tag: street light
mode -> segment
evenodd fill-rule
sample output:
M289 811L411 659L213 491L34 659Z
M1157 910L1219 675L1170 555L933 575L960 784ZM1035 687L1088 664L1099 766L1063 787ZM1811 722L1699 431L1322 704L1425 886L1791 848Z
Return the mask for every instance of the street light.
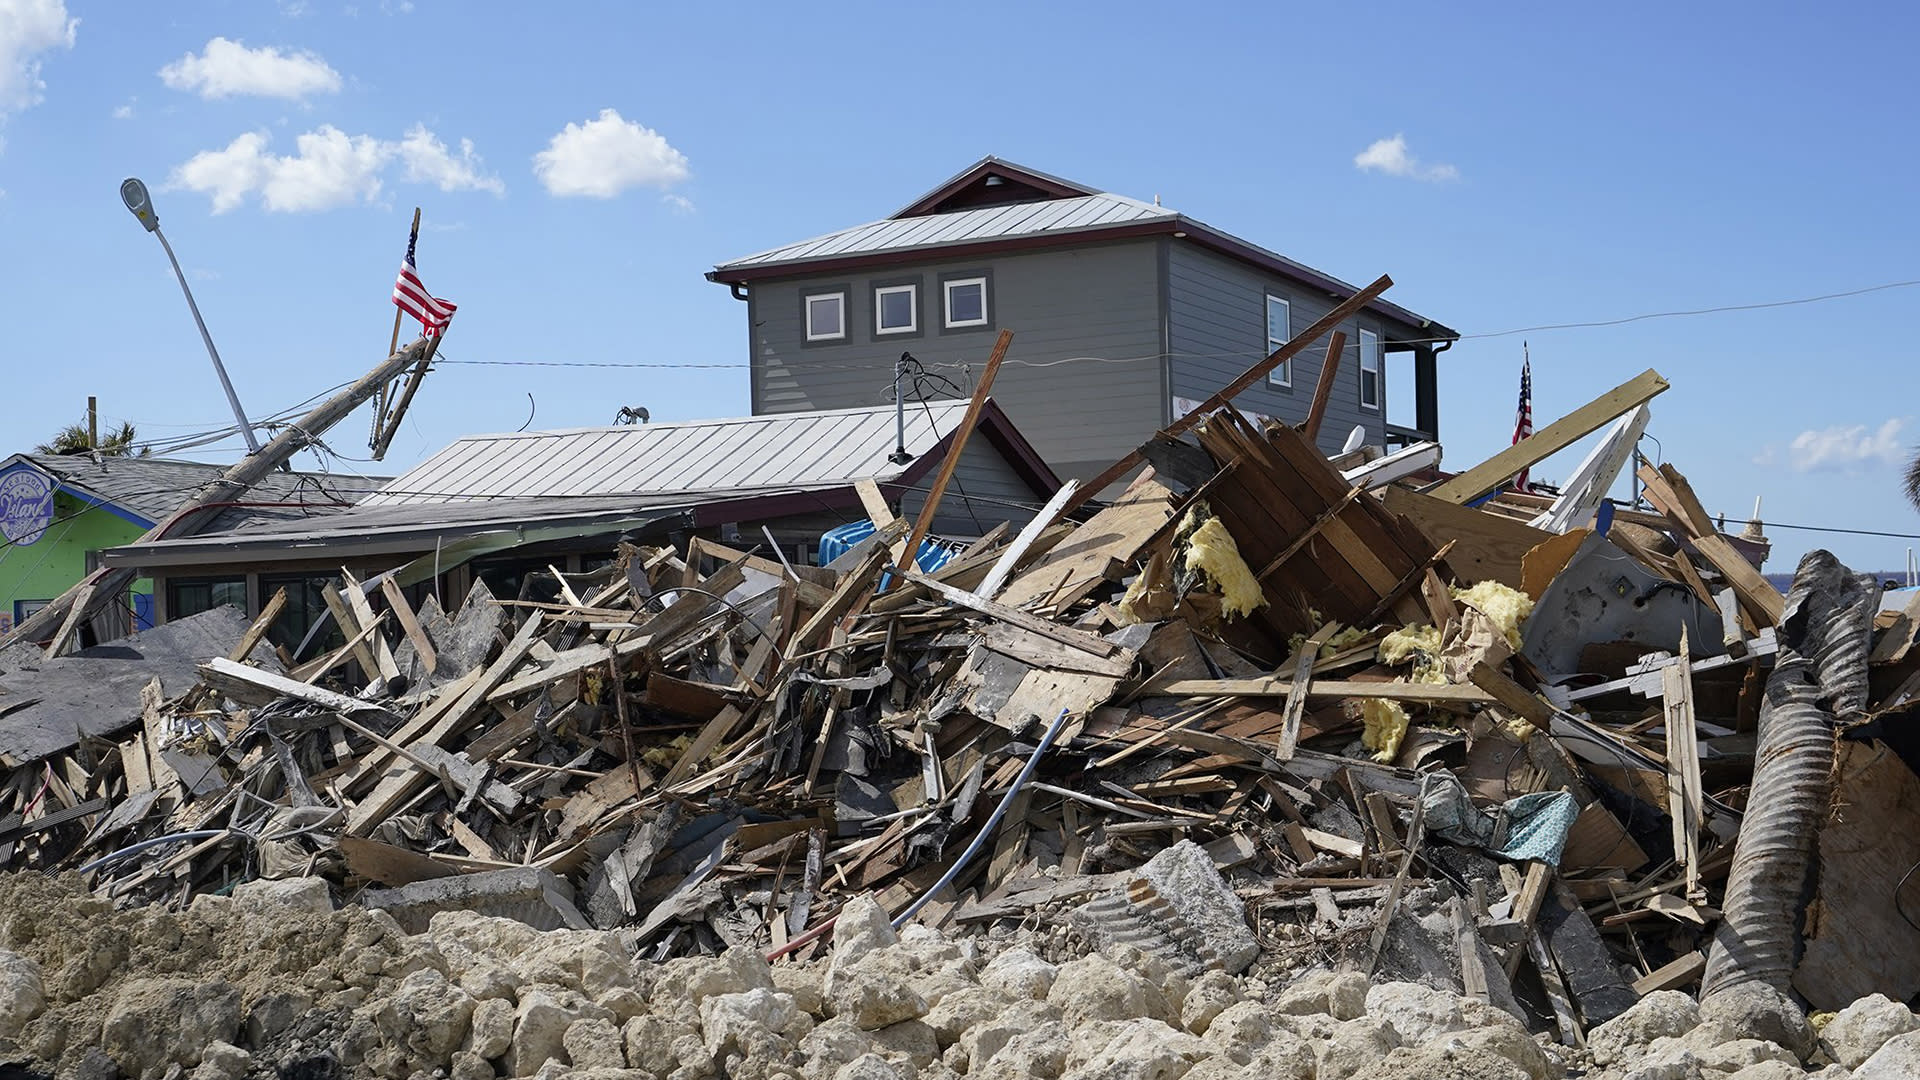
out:
M144 228L159 239L182 289L242 434L249 448L249 455L260 453L260 447L198 309L176 257L162 232L146 186L138 178L126 178L119 189L124 203Z

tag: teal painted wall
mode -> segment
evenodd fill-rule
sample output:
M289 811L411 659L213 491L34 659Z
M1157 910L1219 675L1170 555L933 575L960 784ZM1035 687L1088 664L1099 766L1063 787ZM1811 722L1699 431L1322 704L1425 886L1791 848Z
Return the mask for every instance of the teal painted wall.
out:
M0 548L0 632L11 631L17 601L49 600L58 596L87 574L87 552L131 543L146 531L102 508L91 506L63 492L55 492L54 523L35 543L29 545L11 544ZM132 591L151 596L152 580L143 579L136 582Z

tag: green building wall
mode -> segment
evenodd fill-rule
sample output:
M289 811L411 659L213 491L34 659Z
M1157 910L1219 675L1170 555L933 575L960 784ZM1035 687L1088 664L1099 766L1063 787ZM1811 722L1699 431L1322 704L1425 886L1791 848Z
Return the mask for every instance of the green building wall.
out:
M53 525L32 545L10 544L0 548L0 632L10 631L22 602L53 600L88 573L87 553L133 542L146 530L98 506L92 506L64 492L55 492ZM131 591L151 598L153 583L149 578L136 581Z

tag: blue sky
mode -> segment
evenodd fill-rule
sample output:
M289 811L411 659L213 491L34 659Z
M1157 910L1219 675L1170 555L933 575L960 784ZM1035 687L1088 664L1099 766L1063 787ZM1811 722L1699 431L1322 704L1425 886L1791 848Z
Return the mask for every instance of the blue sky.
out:
M989 152L1118 193L1151 198L1356 283L1390 272L1393 299L1469 334L1805 297L1915 279L1915 159L1908 52L1920 19L1906 6L1650 5L1606 9L1372 4L1363 15L1319 5L678 5L229 0L133 7L80 0L0 0L0 232L12 449L26 449L100 397L102 414L161 438L228 424L226 407L161 252L117 203L121 177L145 177L248 411L271 414L365 371L384 352L393 317L387 297L413 206L423 207L422 278L461 307L442 357L387 461L396 472L459 434L521 427L560 427L610 422L621 405L646 405L657 421L747 412L744 309L701 273L727 258L880 217ZM1713 510L1743 520L1760 494L1768 521L1920 533L1898 481L1920 414L1903 377L1918 288L1896 288L1824 303L1463 341L1443 357L1441 416L1448 465L1467 467L1510 439L1522 336L1531 344L1539 425L1650 366L1672 380L1649 429ZM1776 571L1821 544L1861 569L1900 567L1911 540L1774 530ZM365 411L327 437L340 456L365 456ZM689 368L497 367L475 361L721 365ZM1535 471L1554 480L1577 464L1579 448Z

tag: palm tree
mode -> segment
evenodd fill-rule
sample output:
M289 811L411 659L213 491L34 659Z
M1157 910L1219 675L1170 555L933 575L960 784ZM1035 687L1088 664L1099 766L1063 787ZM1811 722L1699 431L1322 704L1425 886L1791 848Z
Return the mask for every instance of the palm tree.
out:
M1910 501L1920 508L1920 451L1917 451L1906 471L1904 482L1905 492Z
M87 425L80 423L71 424L59 430L49 442L36 447L36 452L51 455L77 455L98 452L104 455L145 457L151 454L151 447L135 446L136 432L132 423L123 421L117 430L111 431L100 440L97 446L91 442Z

